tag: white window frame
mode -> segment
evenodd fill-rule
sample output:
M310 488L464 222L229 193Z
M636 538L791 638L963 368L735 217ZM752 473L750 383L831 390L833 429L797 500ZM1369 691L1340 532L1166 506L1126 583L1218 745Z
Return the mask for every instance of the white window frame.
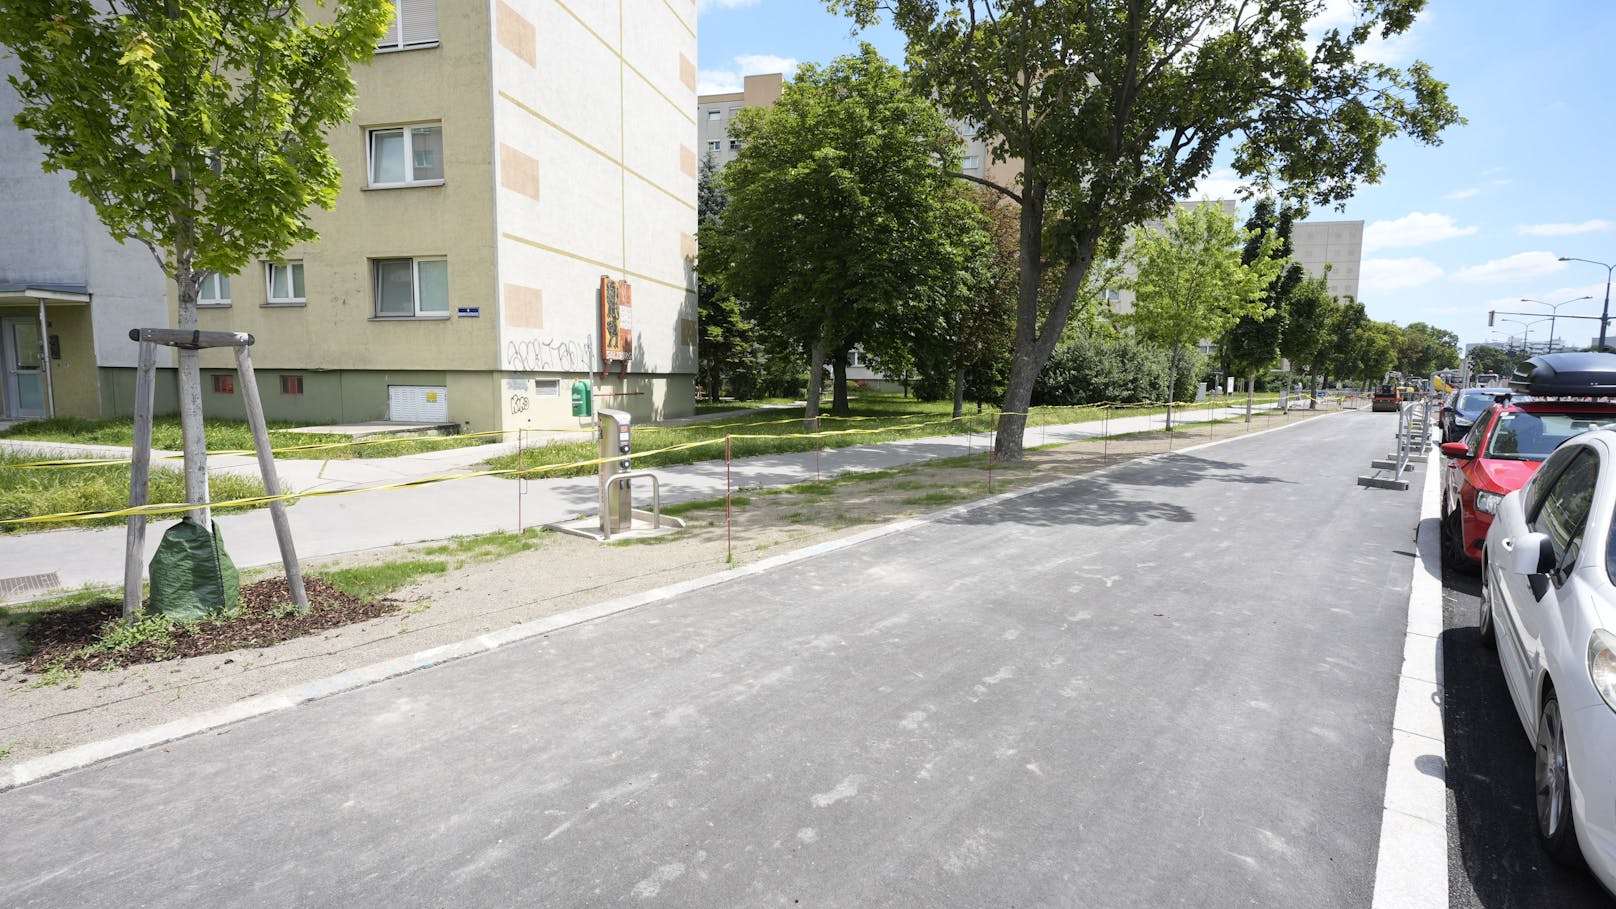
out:
M371 189L385 189L424 186L441 186L445 181L443 177L420 179L414 178L415 158L413 143L414 129L421 127L436 126L439 131L440 145L444 140L441 121L425 121L419 123L367 128L366 140L367 187ZM398 132L402 134L404 163L407 175L405 180L397 182L378 182L374 181L376 140L379 134ZM444 170L440 161L440 170Z
M301 306L307 304L306 289L306 272L303 260L265 261L265 282L266 306ZM294 274L302 273L304 287L304 296L275 297L273 294L275 270L279 268L287 269L287 289L290 294L295 294L295 287L298 282L293 279Z
M387 32L377 46L378 52L395 52L430 48L439 46L438 0L394 0L395 14ZM414 26L406 29L406 23Z
M709 121L717 121L722 119L722 110L718 109L709 109L707 119Z
M732 138L728 140L730 150L739 150L742 146L742 140Z
M723 144L723 140L709 140L707 144L708 150L714 152L722 150Z
M961 170L973 170L978 169L981 165L981 160L979 155L966 155L962 157Z
M202 308L208 308L212 307L225 308L232 306L230 288L230 275L221 275L215 272L206 272L198 289L197 307ZM211 286L214 295L213 299L205 299L202 294Z
M419 265L423 262L447 262L446 256L405 257L401 256L373 258L370 269L373 292L372 318L379 320L446 320L454 313L451 301L445 300L445 309L440 311L425 311L421 310ZM379 276L382 263L409 261L411 265L412 291L412 311L408 313L383 313L381 307L381 283Z

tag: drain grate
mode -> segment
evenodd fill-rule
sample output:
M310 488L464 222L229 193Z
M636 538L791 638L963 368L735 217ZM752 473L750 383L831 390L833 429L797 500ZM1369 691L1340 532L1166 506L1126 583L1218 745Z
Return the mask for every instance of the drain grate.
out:
M45 573L0 579L0 601L19 599L32 595L43 594L58 590L61 586L57 572Z

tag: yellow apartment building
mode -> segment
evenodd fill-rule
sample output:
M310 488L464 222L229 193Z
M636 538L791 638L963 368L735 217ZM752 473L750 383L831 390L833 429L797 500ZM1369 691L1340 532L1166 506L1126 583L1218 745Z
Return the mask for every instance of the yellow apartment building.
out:
M320 239L232 275L210 275L202 290L200 328L248 332L268 418L313 423L384 420L453 423L471 431L575 428L569 397L573 381L593 378L597 404L630 411L638 419L684 416L693 412L697 330L693 271L696 181L696 9L694 0L494 0L487 4L398 0L399 14L371 65L356 69L356 115L330 138L344 181L335 209L314 216ZM176 299L168 283L166 306L97 307L105 288L57 269L37 281L0 261L0 308L15 298L35 326L49 304L62 313L63 350L106 352L96 369L57 369L47 382L62 414L128 413L133 399L133 343L118 338L140 322L172 324ZM240 417L243 403L226 351L203 355L204 408L210 415ZM158 409L174 406L173 372L165 369Z

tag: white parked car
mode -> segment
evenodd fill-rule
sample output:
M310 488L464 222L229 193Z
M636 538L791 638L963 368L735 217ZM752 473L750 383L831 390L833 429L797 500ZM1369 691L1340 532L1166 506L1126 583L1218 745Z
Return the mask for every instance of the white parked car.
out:
M1595 430L1572 437L1559 447L1525 486L1503 497L1485 542L1479 623L1483 641L1495 645L1512 701L1535 750L1537 830L1540 843L1556 860L1573 864L1580 855L1606 888L1616 893L1616 526L1616 430Z

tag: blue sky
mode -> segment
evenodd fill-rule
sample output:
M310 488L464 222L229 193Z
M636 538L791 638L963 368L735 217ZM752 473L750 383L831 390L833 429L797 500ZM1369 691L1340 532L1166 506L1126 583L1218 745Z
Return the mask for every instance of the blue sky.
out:
M1341 211L1315 209L1313 219L1361 219L1366 221L1361 296L1372 318L1404 324L1421 320L1455 332L1463 342L1498 340L1528 331L1533 341L1545 340L1550 323L1486 325L1488 310L1549 313L1549 307L1518 303L1522 297L1557 303L1586 295L1594 298L1560 306L1559 313L1598 316L1606 292L1606 268L1556 260L1563 255L1616 264L1616 59L1610 40L1616 32L1616 3L1606 0L1432 0L1410 33L1371 51L1377 58L1400 66L1418 58L1430 64L1469 123L1448 130L1440 147L1400 139L1382 149L1388 171L1380 184L1363 188ZM792 70L798 61L824 62L868 40L892 60L902 61L903 40L885 26L854 36L848 21L828 13L818 0L700 0L700 92L738 90L741 75ZM1587 344L1598 332L1597 320L1560 320L1554 333L1568 344ZM1220 169L1201 185L1210 196L1226 196L1235 175ZM1347 21L1351 0L1326 0L1325 20Z

